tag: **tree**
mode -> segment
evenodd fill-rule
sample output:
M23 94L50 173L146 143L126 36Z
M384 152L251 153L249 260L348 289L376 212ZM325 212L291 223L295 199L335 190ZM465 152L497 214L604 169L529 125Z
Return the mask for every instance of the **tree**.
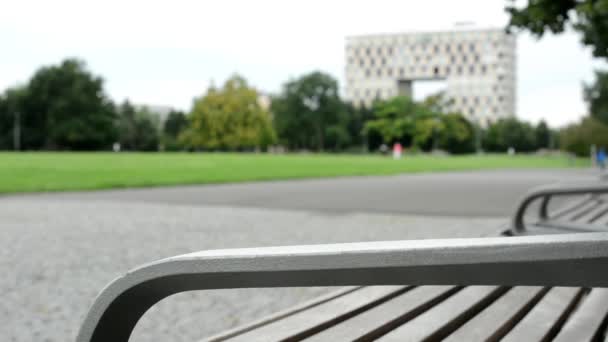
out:
M535 129L528 123L519 121L515 118L508 118L499 120L488 127L483 142L484 149L494 152L505 152L511 147L520 152L529 152L535 150L537 146L536 141Z
M178 138L186 129L188 126L188 120L186 116L183 112L179 111L172 110L168 115L163 126L162 144L165 149L171 151L175 151L183 149L183 145L179 143Z
M273 99L271 109L274 115L276 128L280 141L292 149L304 149L323 150L327 148L337 149L350 143L349 135L346 129L347 115L345 106L339 97L338 90L338 82L329 75L319 72L313 72L296 79L292 80L283 85L282 93Z
M22 115L21 111L23 110L23 99L27 90L25 87L16 87L8 89L2 94L0 94L0 150L10 150L21 149L22 145L21 143L23 139L21 132L23 128ZM15 130L19 130L18 134Z
M608 126L596 119L590 116L589 116L582 119L580 123L570 125L560 131L560 144L562 149L580 156L589 156L591 145L608 148Z
M462 154L475 152L475 129L472 123L467 120L461 113L449 113L441 116L442 123L444 128L439 137L439 148L454 154Z
M180 135L180 141L190 148L196 149L219 150L230 150L251 149L257 147L265 148L275 141L275 133L272 126L272 120L269 112L260 105L258 92L247 84L244 78L237 76L228 79L220 90L212 88L202 97L196 100L192 111L189 116L190 126Z
M159 142L159 131L157 118L145 108L137 108L125 100L118 108L118 120L117 124L118 130L118 140L121 144L121 148L125 150L140 151L154 151L158 150Z
M177 138L182 131L186 128L188 124L188 120L186 116L183 112L179 111L172 110L168 115L163 127L163 132L165 135L173 138Z
M442 129L439 113L435 112L423 105L414 102L411 98L403 96L398 96L385 101L376 101L374 108L374 118L366 123L364 129L364 135L377 134L381 136L386 144L392 144L398 142L405 146L411 146L419 148L423 148L432 139L435 132Z
M509 24L510 29L516 28L526 30L541 38L545 32L561 33L569 26L582 35L582 43L592 47L594 57L608 57L608 0L528 0L527 5L522 8L516 8L514 0L510 0L506 10L511 16Z
M103 79L90 73L83 62L73 59L68 59L56 66L50 66L39 69L28 83L20 109L22 120L24 147L31 148L89 150L108 148L115 139L116 133L114 124L115 118L111 102L103 92Z
M596 71L595 74L595 79L594 83L584 86L584 97L588 105L590 114L595 118L608 125L608 72Z
M535 129L535 135L537 148L550 148L552 143L552 133L545 121L541 120L538 124Z
M373 113L371 109L365 106L356 107L351 103L345 103L346 116L347 120L346 125L346 129L349 139L350 146L366 146L370 149L376 149L382 142L382 138L376 135L370 136L365 136L362 132L366 122L373 118Z

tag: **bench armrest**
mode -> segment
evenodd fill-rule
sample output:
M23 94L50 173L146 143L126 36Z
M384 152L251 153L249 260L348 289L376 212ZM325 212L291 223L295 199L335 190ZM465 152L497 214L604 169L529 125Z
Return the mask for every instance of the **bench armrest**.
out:
M86 317L77 338L77 342L102 341L127 341L137 322L149 308L162 299L176 293L193 290L237 288L317 286L378 285L523 285L608 287L608 233L590 233L565 235L401 241L241 249L200 252L173 257L142 266L113 281L99 294Z
M543 199L539 208L539 215L541 219L548 219L548 206L552 197L558 196L581 195L591 195L589 196L608 193L608 184L604 183L594 182L593 183L579 184L554 184L546 186L537 187L528 192L520 202L513 217L512 226L516 233L523 233L525 230L524 216L529 205L539 199Z

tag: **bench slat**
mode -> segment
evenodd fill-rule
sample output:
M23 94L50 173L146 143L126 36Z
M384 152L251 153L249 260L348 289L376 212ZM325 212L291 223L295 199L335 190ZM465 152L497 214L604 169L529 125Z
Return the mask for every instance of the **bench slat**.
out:
M582 289L578 288L558 287L550 290L536 306L508 333L502 341L507 342L534 341L542 341L549 340L557 333L563 322L576 304L582 293Z
M312 336L306 340L307 342L320 341L351 341L359 339L373 339L415 317L458 291L461 288L446 286L422 286L407 292L387 302L377 306L340 324L330 328Z
M555 217L552 219L558 220L562 222L574 222L580 217L586 214L594 209L600 205L600 201L596 197L586 202L581 206L559 217Z
M437 305L423 314L408 322L378 339L378 341L418 341L434 339L440 339L448 335L454 330L503 294L504 294L507 288L492 286L471 286L464 289L453 296Z
M529 312L548 290L549 288L520 286L513 288L490 306L481 312L445 339L444 341L497 341L507 333L523 316Z
M602 201L596 206L592 209L581 215L574 218L574 222L578 222L587 224L592 223L592 221L603 214L607 209L608 211L608 203Z
M608 289L602 288L594 288L584 300L581 305L572 315L568 320L560 332L556 337L555 342L588 341L593 340L608 312Z
M360 310L365 310L402 293L408 291L409 287L401 286L369 286L336 298L307 310L289 316L240 335L235 336L226 341L277 341L292 338L304 338L326 328L358 314Z

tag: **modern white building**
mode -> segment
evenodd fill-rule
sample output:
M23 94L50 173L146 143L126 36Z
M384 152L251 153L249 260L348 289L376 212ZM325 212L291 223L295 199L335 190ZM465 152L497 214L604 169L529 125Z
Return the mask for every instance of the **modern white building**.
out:
M515 115L516 93L516 38L501 29L478 29L476 30L456 30L452 31L369 35L348 37L346 41L346 66L345 70L346 82L345 97L356 104L370 106L375 99L386 99L400 94L412 96L412 83L418 81L441 80L445 82L444 94L451 103L449 110L459 111L472 120L484 125L497 119Z

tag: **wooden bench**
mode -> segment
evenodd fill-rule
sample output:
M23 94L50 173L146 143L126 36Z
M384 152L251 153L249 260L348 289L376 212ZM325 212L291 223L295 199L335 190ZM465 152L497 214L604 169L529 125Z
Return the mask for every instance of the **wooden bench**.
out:
M602 195L608 193L608 186L599 183L590 185L542 187L531 192L522 201L505 236L492 238L425 240L263 248L200 252L174 257L143 266L114 281L97 298L80 330L78 341L126 341L139 318L156 302L174 293L191 290L226 288L296 286L350 286L299 306L207 339L211 341L415 341L496 341L605 341L608 320L608 257L608 233L601 231L607 227L608 207ZM549 211L549 204L556 196L584 196L557 211ZM531 203L540 201L537 218L531 223L525 221Z

